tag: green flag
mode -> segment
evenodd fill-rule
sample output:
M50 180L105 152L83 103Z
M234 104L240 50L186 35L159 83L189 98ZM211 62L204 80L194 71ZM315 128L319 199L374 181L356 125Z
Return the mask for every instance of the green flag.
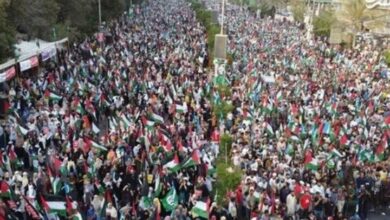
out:
M172 188L162 200L162 204L164 208L167 212L174 210L178 204L178 197L175 188Z

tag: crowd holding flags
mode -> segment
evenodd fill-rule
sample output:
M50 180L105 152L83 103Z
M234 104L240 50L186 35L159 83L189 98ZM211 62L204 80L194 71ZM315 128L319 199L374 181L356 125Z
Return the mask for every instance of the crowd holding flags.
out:
M390 96L388 72L383 65L378 51L369 44L353 50L328 45L319 39L306 40L304 31L296 24L286 20L258 19L254 13L231 4L227 5L228 52L234 56L231 65L215 62L222 74L215 76L206 67L209 58L205 29L197 20L187 1L153 0L137 8L135 17L123 16L105 26L112 39L102 44L92 37L71 46L67 52L59 53L58 62L33 78L20 77L8 90L10 105L9 120L2 125L0 141L0 196L7 206L1 207L17 220L26 215L31 219L198 219L282 219L286 217L307 217L312 214L320 218L350 215L349 208L344 205L350 194L361 192L364 187L374 195L386 194L385 185L389 180ZM223 197L224 204L217 204L213 198L216 168L221 134L228 134L234 139L229 157L236 168L245 170L241 184ZM233 110L226 115L213 113L213 107L221 104L231 105ZM315 198L322 198L325 206L334 204L331 214L327 209L314 209ZM359 214L364 219L366 208L365 200L359 199ZM208 0L207 5L217 10L218 5ZM216 87L229 91L221 95Z

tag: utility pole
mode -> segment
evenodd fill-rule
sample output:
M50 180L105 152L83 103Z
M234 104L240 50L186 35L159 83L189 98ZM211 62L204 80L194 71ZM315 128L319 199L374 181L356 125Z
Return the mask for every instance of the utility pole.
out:
M101 28L102 21L101 16L101 0L98 0L98 7L99 21L99 31Z
M221 27L221 33L220 33L222 36L223 32L224 22L224 18L225 14L224 16L225 8L225 0L222 0L222 12Z

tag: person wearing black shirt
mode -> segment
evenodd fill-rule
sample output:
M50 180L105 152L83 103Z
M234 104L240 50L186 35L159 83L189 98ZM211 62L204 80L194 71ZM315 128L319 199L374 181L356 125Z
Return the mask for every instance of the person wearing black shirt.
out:
M326 217L333 217L335 214L335 206L329 198L326 198L324 201L324 212Z
M359 211L358 213L361 220L363 220L367 219L368 209L368 203L370 195L370 194L367 189L366 189L364 185L362 185L358 196L359 204Z
M321 219L321 220L323 219L324 213L323 209L324 207L323 202L323 198L321 196L319 192L317 192L314 198L314 213L317 218L317 219Z

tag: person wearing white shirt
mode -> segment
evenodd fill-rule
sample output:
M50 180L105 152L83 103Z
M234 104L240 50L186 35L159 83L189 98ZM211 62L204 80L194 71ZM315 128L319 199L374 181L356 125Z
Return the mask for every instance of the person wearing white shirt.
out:
M294 192L291 192L287 197L286 201L287 211L287 216L294 216L295 214L297 202L297 198L295 197Z

